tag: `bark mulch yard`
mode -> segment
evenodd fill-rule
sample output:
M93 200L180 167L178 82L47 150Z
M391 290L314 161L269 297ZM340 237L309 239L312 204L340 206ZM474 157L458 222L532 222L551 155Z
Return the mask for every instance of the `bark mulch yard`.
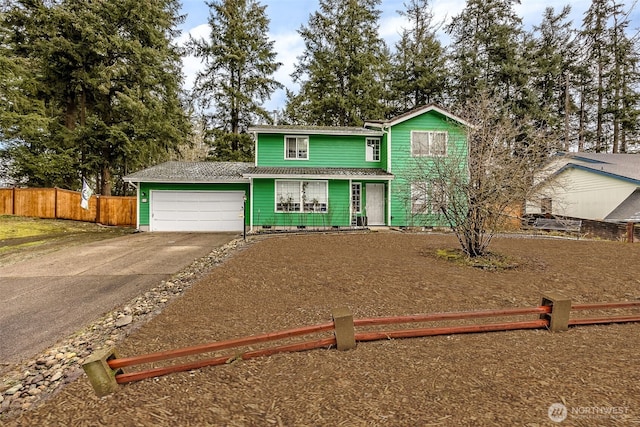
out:
M547 416L550 405L562 402L569 412L562 426L635 425L640 421L640 323L577 327L561 333L532 330L444 336L360 343L355 350L344 352L328 349L278 355L227 364L123 385L116 394L97 399L84 375L43 404L6 423L13 425L223 426L418 426L537 426L558 425ZM376 232L357 234L314 234L295 236L276 236L250 243L117 346L121 356L130 356L331 321L331 309L348 305L356 318L451 311L538 306L543 291L559 290L578 303L640 300L640 245L613 242L548 239L503 238L493 241L492 250L519 264L513 269L490 271L453 264L434 255L437 249L456 248L453 236Z

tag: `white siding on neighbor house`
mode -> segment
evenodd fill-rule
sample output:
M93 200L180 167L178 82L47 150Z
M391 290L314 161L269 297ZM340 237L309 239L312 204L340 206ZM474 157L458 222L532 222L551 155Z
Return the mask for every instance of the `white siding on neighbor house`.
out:
M602 220L630 195L638 186L629 182L600 174L596 172L590 172L574 168L569 168L557 176L554 187L549 189L548 193L552 200L552 211L554 215L596 220ZM530 201L527 206L527 213L540 213L540 204L535 201Z

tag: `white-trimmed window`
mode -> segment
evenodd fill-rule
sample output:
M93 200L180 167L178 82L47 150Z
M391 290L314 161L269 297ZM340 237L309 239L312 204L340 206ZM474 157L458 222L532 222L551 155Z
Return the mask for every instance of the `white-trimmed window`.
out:
M366 161L370 162L375 161L380 161L380 138L366 138Z
M411 184L411 214L421 214L428 213L428 183L424 182L415 182Z
M362 183L352 183L351 188L351 200L353 213L361 213L362 199Z
M328 181L307 181L277 180L275 190L276 208L276 212L327 212L328 208Z
M295 212L300 211L301 204L300 183L299 181L276 181L276 211L281 212Z
M448 208L448 197L446 191L440 183L418 182L411 183L411 210L412 214L440 214Z
M308 152L309 140L307 136L285 136L285 159L292 160L308 160Z
M411 153L413 157L428 156L446 156L447 154L448 132L440 131L411 131Z

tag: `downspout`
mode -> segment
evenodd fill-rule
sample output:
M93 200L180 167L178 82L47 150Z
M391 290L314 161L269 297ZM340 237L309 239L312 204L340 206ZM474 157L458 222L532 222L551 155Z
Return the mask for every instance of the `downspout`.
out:
M257 162L258 154L257 133L258 132L252 132L254 144L254 166L257 167L258 165L258 160Z
M251 176L249 179L249 218L250 222L249 227L249 232L253 234L253 197L254 193L253 184L253 179Z
M392 173L392 152L391 147L392 141L391 128L383 125L382 129L387 135L387 172ZM387 180L387 185L388 189L387 190L387 226L391 226L392 209L391 208L391 188L392 190L391 180Z

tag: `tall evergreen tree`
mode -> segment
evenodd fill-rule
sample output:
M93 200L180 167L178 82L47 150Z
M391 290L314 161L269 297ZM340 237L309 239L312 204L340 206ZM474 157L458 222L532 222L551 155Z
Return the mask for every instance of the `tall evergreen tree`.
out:
M299 58L292 78L301 85L300 92L294 96L291 92L287 104L287 113L291 121L312 125L335 125L344 126L361 125L364 119L372 117L383 117L385 112L383 99L385 90L386 67L389 58L386 54L385 44L378 34L379 6L381 0L320 0L319 10L311 15L308 24L299 30L305 44L305 50Z
M575 108L574 94L571 88L576 73L577 59L577 51L575 43L576 35L571 23L568 19L571 10L569 6L565 6L557 15L553 8L546 8L541 24L534 27L533 38L526 54L532 67L531 82L537 101L537 107L534 116L538 124L545 127L563 141L564 150L568 151L572 141L571 122L571 115Z
M594 148L596 152L606 151L605 130L605 121L606 98L608 70L612 62L608 36L608 22L613 10L610 0L593 0L591 5L585 14L583 22L582 36L587 53L586 60L590 64L589 70L594 77L595 85L586 95L595 99L594 104L596 123L595 123Z
M27 114L29 106L16 112L17 126L8 129L3 119L3 130L13 132L12 144L6 152L11 157L14 175L32 185L58 185L69 188L78 188L80 175L94 177L101 194L111 195L114 183L119 194L126 191L120 177L128 172L164 159L188 134L188 124L179 97L181 80L179 52L170 42L177 34L174 28L180 19L178 14L179 4L174 0L157 0L141 2L134 0L114 0L107 2L95 2L87 0L63 0L59 2L45 2L41 0L20 0L8 11L4 25L11 32L7 42L13 54L32 64L30 78L36 85L29 95L31 104L43 103L46 107L40 116L49 123L46 128L40 127L34 136ZM54 165L50 164L51 158L62 160ZM56 178L55 173L65 176Z
M435 102L444 103L444 97L447 79L446 60L444 49L436 34L437 26L434 22L429 0L411 0L404 4L405 10L398 13L407 18L410 25L402 30L401 39L395 44L395 51L392 57L393 68L391 78L392 104L394 108L391 114L398 114L424 104Z
M188 46L192 53L204 61L205 69L197 74L195 83L194 92L199 106L204 110L207 117L208 137L213 145L212 156L214 160L252 160L251 141L248 135L241 135L249 125L259 119L270 121L272 116L261 106L275 91L283 86L274 79L273 75L281 64L275 61L276 54L273 49L274 42L268 38L268 29L269 21L265 13L266 6L262 6L255 0L215 0L206 3L210 10L208 22L210 27L210 41L191 39Z
M628 33L630 10L625 10L624 5L613 0L594 0L584 16L582 29L580 34L584 54L582 66L584 73L592 76L590 80L586 79L582 89L583 102L580 117L594 117L595 124L590 120L582 120L580 149L591 150L598 152L626 152L629 141L638 140L638 118L640 114L640 80L638 68L640 59L640 52L637 37L630 37Z
M611 141L612 153L627 152L627 141L637 139L639 128L638 119L640 115L640 70L638 66L640 62L640 49L637 38L630 38L627 34L630 11L624 10L624 5L614 2L613 7L611 27L609 31L610 37L613 66L610 72L608 93L610 97L607 110L610 114L613 128Z
M492 98L503 100L506 108L514 108L522 97L521 91L527 81L527 69L522 60L522 52L518 49L523 43L522 19L515 14L513 7L520 0L467 0L464 10L453 18L446 30L452 39L451 51L453 95L457 104L463 104L485 92Z

